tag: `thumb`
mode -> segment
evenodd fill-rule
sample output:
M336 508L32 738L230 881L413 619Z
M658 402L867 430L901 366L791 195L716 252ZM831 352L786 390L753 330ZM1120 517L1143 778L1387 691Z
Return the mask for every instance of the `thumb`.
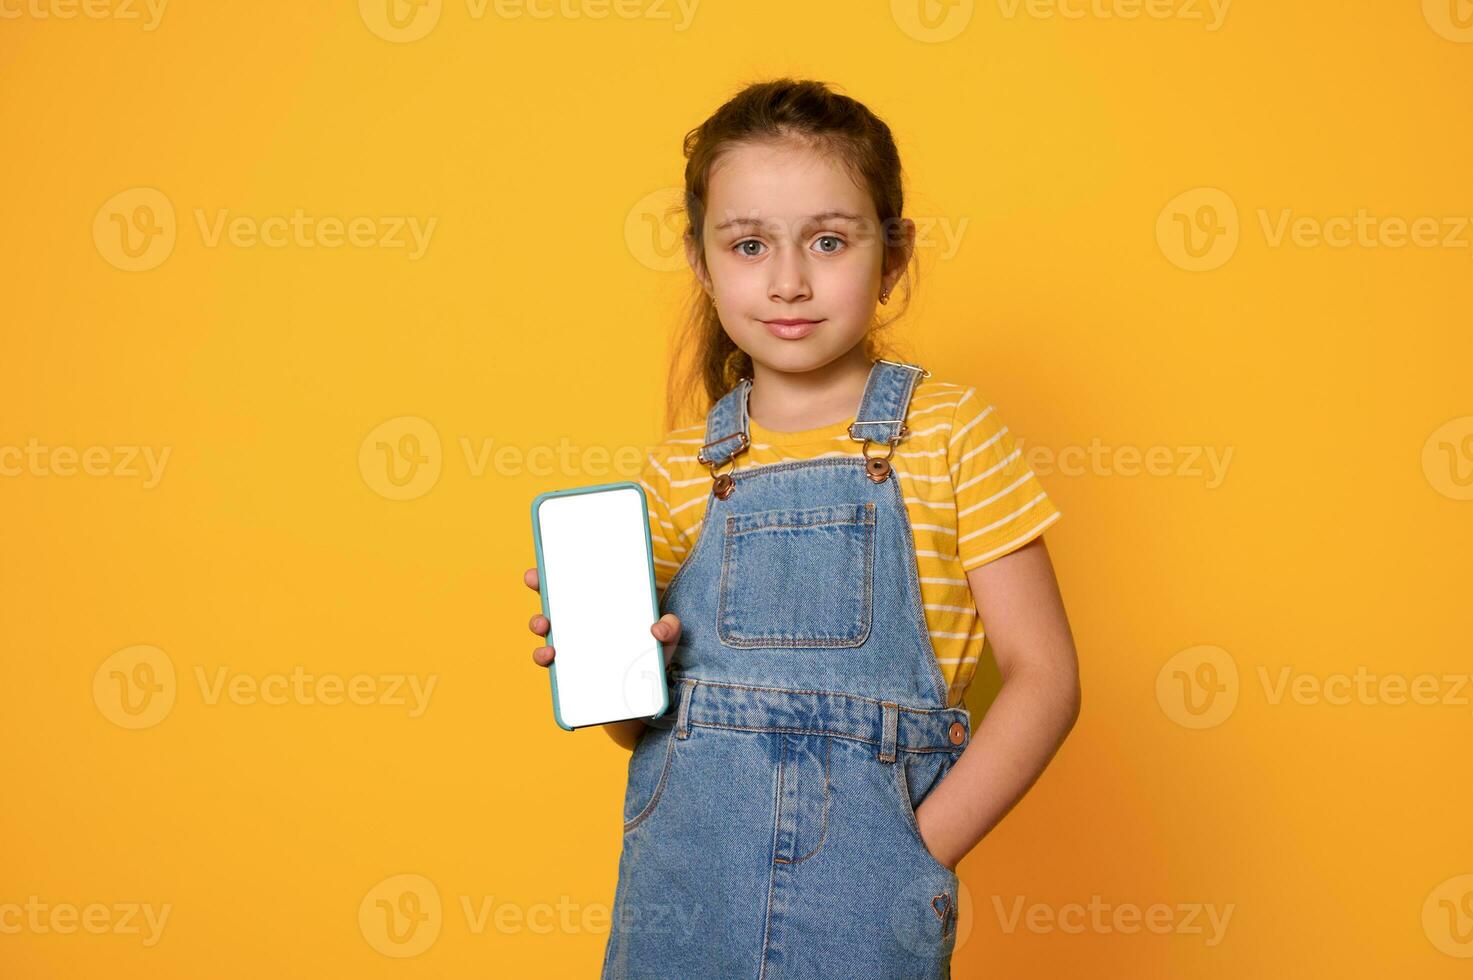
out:
M672 645L678 642L681 632L681 622L674 613L665 613L651 627L651 632L666 645Z

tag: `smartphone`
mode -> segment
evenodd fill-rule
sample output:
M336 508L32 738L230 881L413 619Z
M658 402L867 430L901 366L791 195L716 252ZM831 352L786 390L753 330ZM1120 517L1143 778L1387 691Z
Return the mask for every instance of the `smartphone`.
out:
M649 629L659 618L647 500L640 483L625 481L541 493L532 501L531 512L542 609L551 625L546 642L556 650L550 670L554 719L565 730L629 719L659 717L670 707L662 645Z

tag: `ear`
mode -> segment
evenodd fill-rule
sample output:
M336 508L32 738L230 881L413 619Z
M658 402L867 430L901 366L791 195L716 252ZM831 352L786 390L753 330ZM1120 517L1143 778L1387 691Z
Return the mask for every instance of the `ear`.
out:
M895 231L887 237L887 244L893 243L899 250L893 254L887 247L886 254L887 267L882 274L882 287L886 292L890 292L903 274L913 254L916 231L915 223L911 219L903 218L895 225Z
M683 240L687 261L700 284L709 296L714 294L714 287L693 234L687 232Z

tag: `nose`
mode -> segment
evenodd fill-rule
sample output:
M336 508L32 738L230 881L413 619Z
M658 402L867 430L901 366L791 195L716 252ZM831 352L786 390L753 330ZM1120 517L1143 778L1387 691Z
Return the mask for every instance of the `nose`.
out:
M769 298L774 301L787 303L798 302L810 298L810 288L807 280L805 260L801 249L788 246L778 248L773 261L770 265L771 277L769 288Z

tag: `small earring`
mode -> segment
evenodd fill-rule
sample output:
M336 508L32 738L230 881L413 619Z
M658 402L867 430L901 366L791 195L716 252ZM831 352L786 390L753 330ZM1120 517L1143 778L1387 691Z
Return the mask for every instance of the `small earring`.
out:
M888 290L883 290L879 295L879 301L882 305L887 303L888 295Z

